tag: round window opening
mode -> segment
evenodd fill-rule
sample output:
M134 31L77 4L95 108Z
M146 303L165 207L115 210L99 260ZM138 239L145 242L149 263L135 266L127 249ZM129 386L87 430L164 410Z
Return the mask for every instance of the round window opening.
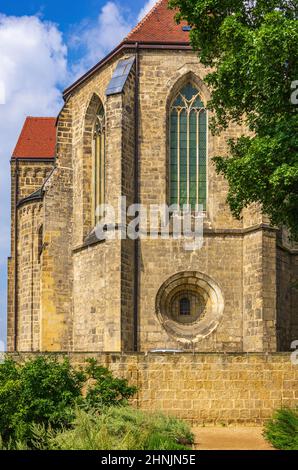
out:
M198 341L212 333L217 327L223 314L224 302L221 290L217 284L210 278L202 273L192 272L183 272L169 278L161 287L157 295L156 302L156 309L159 320L168 333L177 340L184 343L192 343Z
M183 290L174 295L170 305L169 316L175 321L179 323L186 324L192 323L197 321L202 318L206 310L206 306L208 299L204 298L203 294L194 290Z

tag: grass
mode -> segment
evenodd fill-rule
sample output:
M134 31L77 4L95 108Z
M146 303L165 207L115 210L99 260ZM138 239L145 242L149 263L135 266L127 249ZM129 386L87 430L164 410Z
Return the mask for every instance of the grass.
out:
M35 424L31 426L33 448L40 450L187 450L191 448L194 438L189 426L184 422L172 417L168 417L159 413L147 413L128 407L109 407L100 412L96 411L88 411L78 408L75 413L75 419L71 428L59 431L46 427L42 424ZM27 450L27 445L22 442L9 443L4 445L0 439L0 450Z
M55 448L63 450L185 450L190 448L193 441L193 436L187 424L175 418L165 416L161 414L153 414L147 413L127 407L115 407L107 409L101 414L91 414L78 409L73 429L60 433L51 439L51 445Z

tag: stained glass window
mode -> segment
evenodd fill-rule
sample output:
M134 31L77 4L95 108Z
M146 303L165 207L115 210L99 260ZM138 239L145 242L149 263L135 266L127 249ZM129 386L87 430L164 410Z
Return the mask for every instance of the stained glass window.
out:
M206 211L207 186L207 112L201 99L199 92L193 85L189 83L181 89L171 105L170 114L170 204L176 204L182 208L183 205L190 205L192 210L195 210L197 204L201 204Z
M99 221L100 217L98 209L100 205L104 204L105 200L105 115L103 106L101 105L98 110L94 127L94 134L93 138L94 142L93 161L93 205L94 225Z

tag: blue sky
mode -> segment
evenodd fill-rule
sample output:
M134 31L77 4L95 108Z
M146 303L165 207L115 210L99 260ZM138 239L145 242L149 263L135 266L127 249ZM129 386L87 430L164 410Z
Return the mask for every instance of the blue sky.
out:
M154 4L156 0L123 0L119 1L87 0L50 0L43 1L33 0L0 0L0 7L0 179L0 341L6 341L6 307L7 261L10 250L9 242L10 208L10 172L9 161L24 120L27 115L36 116L56 116L62 105L61 91L92 66L117 45Z

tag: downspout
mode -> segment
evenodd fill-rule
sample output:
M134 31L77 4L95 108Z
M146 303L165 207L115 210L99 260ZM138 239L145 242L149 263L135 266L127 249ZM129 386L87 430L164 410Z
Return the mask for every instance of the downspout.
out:
M134 167L135 189L134 200L135 198L135 204L139 204L140 200L139 189L139 45L137 41L135 45L136 49L135 74L135 88L134 103L135 125L135 138ZM134 336L133 340L134 344L134 351L138 351L138 335L139 313L139 264L140 242L139 238L135 239L134 254Z
M15 158L15 183L14 206L14 258L15 264L14 262L15 267L14 271L14 351L17 352L17 340L18 318L18 248L17 250L18 244L18 217L17 213L19 190L19 163L17 158Z
M35 351L34 350L34 337L33 339L34 333L34 230L35 214L34 212L35 208L33 203L32 208L32 216L31 237L31 241L32 239L31 246L31 312L31 316L30 320L31 324L31 352Z

